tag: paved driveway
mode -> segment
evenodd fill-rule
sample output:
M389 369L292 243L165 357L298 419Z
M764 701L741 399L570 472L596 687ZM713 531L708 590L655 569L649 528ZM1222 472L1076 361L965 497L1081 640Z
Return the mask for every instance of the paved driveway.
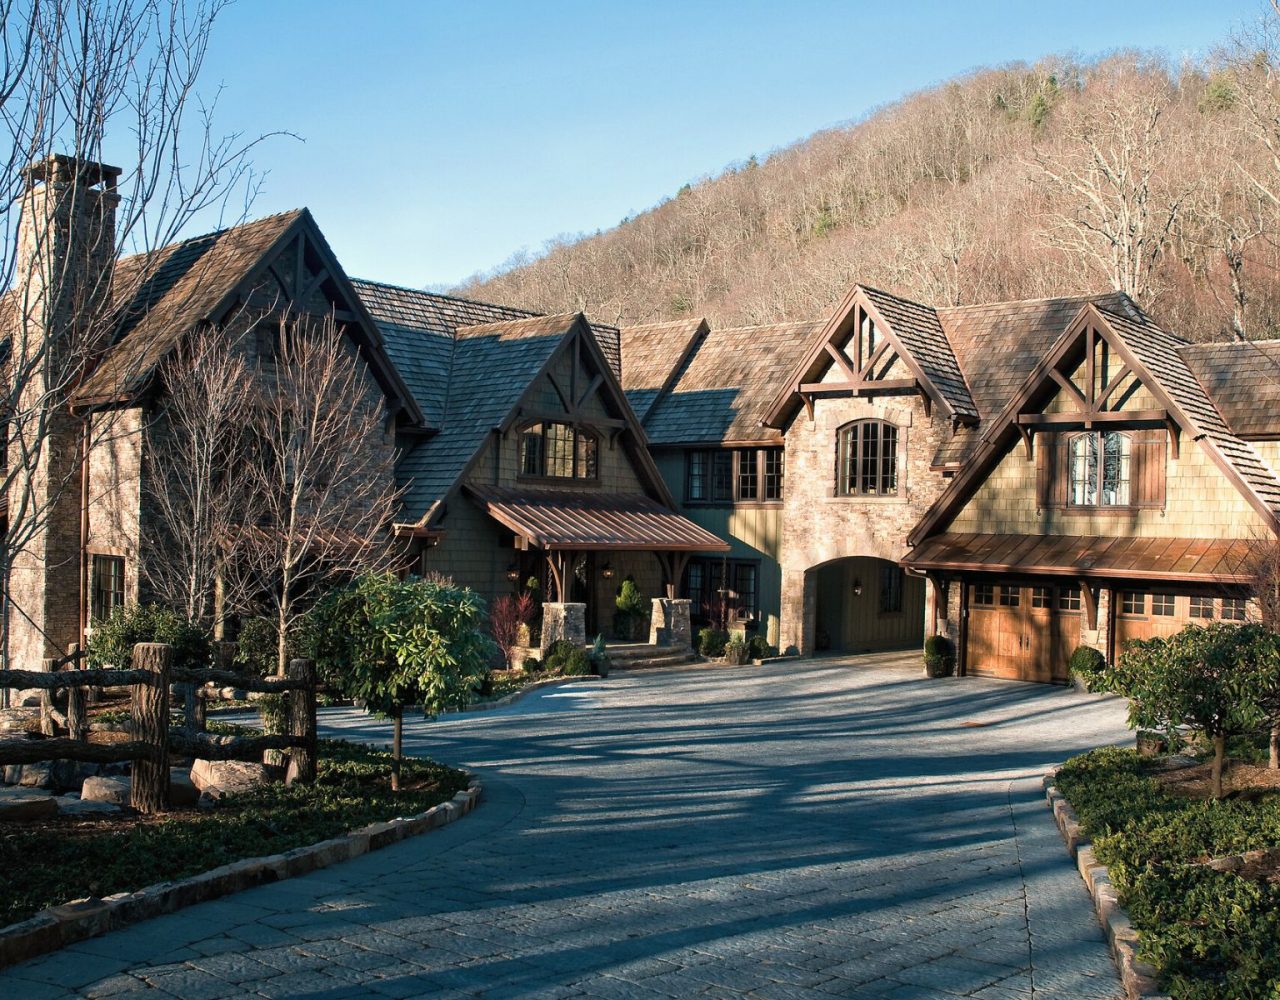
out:
M169 994L191 1000L228 996L337 998L351 996L613 997L856 997L1081 1000L1119 996L1116 977L1084 889L1068 860L1038 789L1045 765L1093 745L1125 738L1120 705L1053 688L977 679L923 681L901 655L741 669L629 675L546 690L498 713L475 714L408 728L410 748L478 769L486 785L485 803L465 821L334 868L196 907L94 940L0 974L1 996ZM386 729L354 711L326 712L325 727L344 736L386 740Z

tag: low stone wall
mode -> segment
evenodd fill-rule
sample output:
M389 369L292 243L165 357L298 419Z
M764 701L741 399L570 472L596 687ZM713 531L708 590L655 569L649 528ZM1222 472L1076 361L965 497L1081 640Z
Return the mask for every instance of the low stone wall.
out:
M543 605L543 617L541 643L541 648L544 652L555 642L563 639L577 646L586 646L585 614L587 609L585 603L571 602L548 602Z
M272 856L241 860L180 881L156 884L134 892L114 894L105 898L91 897L48 908L28 920L0 929L0 967L8 966L124 926L256 886L276 882L347 861L415 835L448 825L473 810L483 789L474 780L466 790L457 793L453 799L414 816L372 824L346 835Z
M653 598L649 640L650 645L665 647L692 648L691 609L691 601L687 599Z

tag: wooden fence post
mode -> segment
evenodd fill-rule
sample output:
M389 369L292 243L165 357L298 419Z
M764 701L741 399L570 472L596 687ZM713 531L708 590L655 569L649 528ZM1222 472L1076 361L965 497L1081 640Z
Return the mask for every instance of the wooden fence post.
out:
M42 734L48 737L56 736L56 725L53 718L53 699L54 695L52 689L41 689L39 694L40 710L40 727ZM45 658L42 665L44 672L52 673L56 671L59 665L56 658Z
M169 718L169 680L173 657L172 646L160 643L141 643L134 646L131 667L154 674L153 681L132 686L132 725L134 738L149 745L148 757L133 760L130 806L144 814L160 812L167 807L169 779L168 742Z
M67 688L67 709L66 718L69 738L82 742L86 740L88 728L87 708L88 688L78 685ZM76 670L82 669L83 665L79 659L71 659L67 665L67 669ZM74 656L79 653L79 645L74 643L68 647L68 656Z
M307 741L305 746L291 748L286 779L290 785L296 781L306 783L315 782L317 766L316 674L314 662L308 659L294 659L289 662L288 677L302 683L301 687L288 693L289 735Z

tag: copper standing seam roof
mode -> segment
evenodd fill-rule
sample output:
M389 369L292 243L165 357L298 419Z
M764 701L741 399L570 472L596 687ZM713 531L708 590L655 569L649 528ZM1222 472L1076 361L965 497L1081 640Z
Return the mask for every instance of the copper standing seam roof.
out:
M1251 562L1255 543L1245 539L1210 539L1090 536L1054 536L966 533L944 533L922 541L902 562L910 568L921 570L966 570L1082 577L1119 578L1245 584L1253 579Z
M545 550L627 550L652 551L727 552L731 546L683 516L644 495L562 491L516 490L467 486L466 490L491 517L534 545Z

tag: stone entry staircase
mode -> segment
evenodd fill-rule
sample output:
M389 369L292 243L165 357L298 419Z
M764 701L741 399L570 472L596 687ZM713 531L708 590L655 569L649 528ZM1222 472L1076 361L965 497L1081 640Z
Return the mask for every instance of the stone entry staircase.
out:
M606 649L611 662L611 670L618 671L637 669L676 667L697 661L701 659L688 648L655 646L647 643L610 643Z

